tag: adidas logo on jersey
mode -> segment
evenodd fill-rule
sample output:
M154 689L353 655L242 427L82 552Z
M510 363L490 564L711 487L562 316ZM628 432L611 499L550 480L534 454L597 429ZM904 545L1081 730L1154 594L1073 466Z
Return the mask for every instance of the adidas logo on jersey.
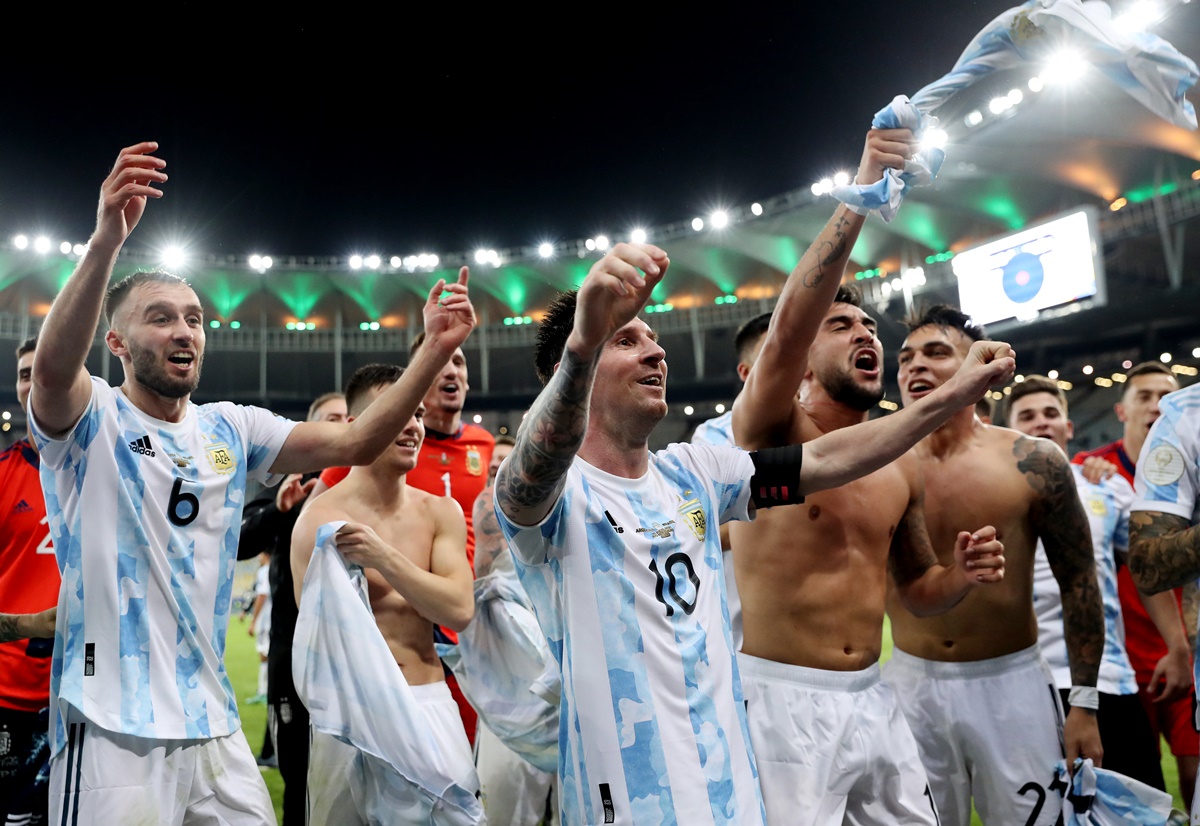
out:
M34 509L22 498L14 507L12 513L26 513L31 511Z
M141 454L152 458L156 456L155 452L152 448L148 434L138 439L129 442L129 447L132 452Z

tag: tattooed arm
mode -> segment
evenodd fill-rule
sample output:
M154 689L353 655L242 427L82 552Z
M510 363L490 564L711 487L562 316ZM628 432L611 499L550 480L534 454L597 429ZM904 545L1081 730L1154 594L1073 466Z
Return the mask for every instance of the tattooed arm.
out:
M480 579L491 573L496 560L504 554L510 553L492 504L495 484L494 479L478 496L473 506L473 521L475 544L475 554L474 563L476 580Z
M954 564L941 565L929 537L924 516L924 494L920 487L914 487L914 495L895 532L889 555L889 571L900 599L905 608L916 616L931 616L946 612L960 602L974 586L1002 581L1004 573L1003 545L996 539L996 530L989 525L973 533L959 532L953 553Z
M1018 467L1035 494L1030 511L1032 527L1043 543L1046 555L1061 592L1064 632L1073 686L1095 687L1104 645L1105 630L1102 604L1095 568L1095 559L1089 524L1067 458L1050 440L1019 437L1014 444L1013 451ZM1078 756L1093 758L1098 766L1103 753L1094 713L1072 707L1064 729L1068 766Z
M1195 651L1197 643L1197 633L1200 622L1200 586L1195 582L1189 582L1182 587L1182 609L1184 626L1187 637L1189 651Z
M750 373L734 407L733 426L737 444L750 449L784 444L795 410L794 399L806 371L808 350L823 324L843 330L853 328L860 313L847 313L843 319L824 319L835 297L849 257L866 218L840 205L833 216L805 252L787 280L772 315L771 322L755 364L763 367ZM867 137L856 182L867 185L881 179L886 168L901 168L912 153L913 137L909 130L871 130ZM855 327L867 347L874 339L874 321Z
M55 635L56 607L38 613L30 614L0 614L0 643L16 641L31 638L51 638Z
M579 289L572 327L553 375L530 409L518 433L514 449L497 474L495 502L509 520L518 525L534 525L541 521L553 508L564 487L566 474L586 435L591 389L601 352L615 334L633 321L670 265L665 252L650 244L619 244L593 266Z
M1195 581L1200 575L1200 525L1189 526L1189 520L1183 517L1156 511L1133 511L1130 518L1130 541L1129 568L1138 588L1145 593L1154 594Z

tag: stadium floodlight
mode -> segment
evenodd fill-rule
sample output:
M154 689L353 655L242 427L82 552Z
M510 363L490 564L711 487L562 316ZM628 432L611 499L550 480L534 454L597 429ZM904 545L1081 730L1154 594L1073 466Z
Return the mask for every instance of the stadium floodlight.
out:
M1164 352L1160 354L1160 361L1164 363L1170 363L1172 360L1172 354L1169 352Z
M181 268L186 263L186 254L179 246L169 246L162 251L161 256L161 262L168 270Z
M728 214L723 210L716 210L710 214L710 223L713 228L720 229L728 226L729 220Z
M1047 378L1054 380L1058 379L1059 375L1059 371L1053 369L1047 372Z
M16 249L21 250L27 249L29 245L29 240L27 236L23 234L19 234L13 237L13 244Z
M1040 75L1044 82L1054 84L1061 83L1068 84L1080 78L1087 70L1088 64L1078 53L1071 50L1063 50L1053 54Z
M850 181L850 176L848 172L840 171L833 176L833 183L837 186L846 186Z
M761 216L763 213L763 206L759 203L756 202L751 204L750 208L751 212L754 216Z
M34 240L33 245L35 252L42 254L47 253L51 248L51 242L49 238L44 236L39 236Z
M73 245L72 250L73 253L78 256L82 256L87 250L87 245L81 243L77 243Z
M993 114L1000 114L1013 107L1011 102L1006 96L994 98L989 102L988 107Z
M630 239L632 243L639 244L645 243L647 239L647 233L644 229L636 228L630 232Z
M372 321L369 326L370 330L375 331L379 331L381 324L377 321Z
M702 218L696 217L691 222L691 226L694 231L701 231L704 227L704 222Z
M381 259L379 255L373 254L364 259L364 262L369 269L378 269L381 263Z
M1043 81L1039 76L1034 76L1029 79L1027 85L1030 91L1036 93L1040 92L1044 87Z
M477 264L485 264L488 260L488 250L484 249L478 249L475 251L474 258Z
M601 234L595 237L595 243L596 249L601 251L605 250L609 247L610 241L606 235Z
M432 268L436 268L440 264L440 259L438 255L430 253L426 255L427 265Z
M964 118L968 126L978 126L983 120L983 114L978 110L973 110Z
M540 257L544 259L553 258L555 252L553 244L548 242L544 242L538 245L537 251Z
M394 255L389 258L389 263L392 268L397 269L402 266L402 260L400 256Z
M889 281L885 281L881 283L880 288L884 296L890 296L893 290L893 286Z
M1192 358L1200 358L1200 346L1192 349Z
M65 240L60 243L59 247L61 254L66 255L70 253L72 246L70 242Z
M1163 12L1157 4L1148 0L1139 0L1130 5L1125 11L1113 19L1113 23L1123 31L1132 32L1138 32L1146 30L1162 18Z
M832 190L833 183L830 178L824 178L810 186L812 193L816 196L820 196L828 193Z
M684 411L685 415L690 416L694 414L694 408L691 405L685 406Z
M721 403L716 404L714 409L717 414L721 414L725 412L725 405Z
M922 143L926 146L939 149L944 148L948 140L948 134L945 130L934 128L926 131L924 135Z
M248 261L250 267L256 270L261 270L261 256L257 254L253 254L249 256Z
M475 424L481 424L482 422L482 417L480 414L476 414L473 416L473 420Z
M349 261L349 265L352 270L357 270L361 268L363 264L363 256L356 254L350 256Z
M1008 93L1006 97L1010 103L1015 106L1023 101L1024 95L1022 91L1018 88L1013 88Z
M404 258L402 262L404 267L408 268L410 270L414 270L418 265L418 256L410 255Z
M594 239L588 238L585 242L585 247L590 251L594 251L596 248L596 243Z
M273 259L269 256L264 256L257 254L253 254L249 256L248 262L251 268L261 273L273 266Z
M1084 375L1091 375L1095 369L1091 365L1085 365L1081 368Z

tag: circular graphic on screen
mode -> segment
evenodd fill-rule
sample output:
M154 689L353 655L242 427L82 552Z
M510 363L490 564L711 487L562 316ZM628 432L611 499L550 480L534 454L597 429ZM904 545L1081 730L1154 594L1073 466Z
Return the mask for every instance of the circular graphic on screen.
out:
M1025 303L1031 301L1039 293L1044 281L1044 271L1038 255L1022 252L1013 256L1003 269L1002 283L1005 294L1015 303Z

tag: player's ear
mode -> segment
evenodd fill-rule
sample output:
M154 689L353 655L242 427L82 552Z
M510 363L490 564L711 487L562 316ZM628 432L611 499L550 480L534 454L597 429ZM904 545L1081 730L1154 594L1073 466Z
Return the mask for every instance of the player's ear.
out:
M105 335L105 342L110 352L119 358L128 353L128 349L125 343L123 334L116 329L110 328Z
M1114 406L1114 411L1120 423L1126 423L1126 416L1123 404L1122 402L1117 402Z
M739 361L736 368L740 380L744 383L747 379L752 366L745 362Z
M1074 424L1072 420L1068 419L1066 425L1066 438L1069 443L1074 437Z

